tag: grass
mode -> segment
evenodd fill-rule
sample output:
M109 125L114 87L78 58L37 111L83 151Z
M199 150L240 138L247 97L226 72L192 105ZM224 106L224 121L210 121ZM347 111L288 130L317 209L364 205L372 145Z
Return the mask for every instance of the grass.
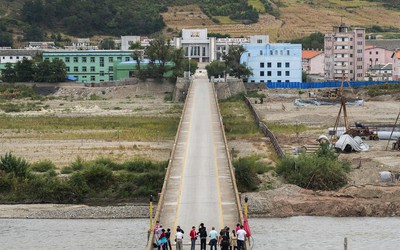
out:
M213 18L215 18L222 24L236 24L240 23L240 22L230 19L230 17L228 16L213 16Z
M248 3L250 5L254 7L258 12L262 14L265 13L265 8L263 4L262 4L260 0L249 0Z
M388 95L400 92L400 84L383 84L379 85L371 85L366 87L367 93L368 95L372 97L382 95Z
M170 138L175 136L179 122L179 117L143 117L121 116L104 116L82 117L24 117L20 116L16 117L4 115L0 117L0 129L11 129L17 131L25 130L40 133L40 138L53 139L108 139L148 141L156 141L163 138Z
M226 135L228 139L261 137L262 134L257 125L247 106L241 98L231 98L231 99L220 101L220 107L224 125Z
M264 122L269 129L274 133L289 134L294 134L301 133L307 130L312 129L310 128L309 128L303 124L284 124L277 122Z

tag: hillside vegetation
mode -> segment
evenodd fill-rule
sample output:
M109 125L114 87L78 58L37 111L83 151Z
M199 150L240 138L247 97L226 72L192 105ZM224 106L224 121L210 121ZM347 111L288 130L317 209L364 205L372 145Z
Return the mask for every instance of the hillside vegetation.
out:
M315 32L320 32L324 33L332 30L332 26L337 25L342 21L349 25L370 28L374 26L373 30L382 31L392 38L398 36L400 28L400 0L250 0L245 1L235 0L168 0L164 1L148 0L131 0L127 1L119 0L53 0L0 0L0 46L11 46L16 42L45 40L60 41L67 36L84 37L99 35L113 36L128 35L151 35L161 31L171 36L177 35L182 28L208 28L209 32L228 34L232 36L245 36L255 34L269 34L272 41L286 41L303 37Z

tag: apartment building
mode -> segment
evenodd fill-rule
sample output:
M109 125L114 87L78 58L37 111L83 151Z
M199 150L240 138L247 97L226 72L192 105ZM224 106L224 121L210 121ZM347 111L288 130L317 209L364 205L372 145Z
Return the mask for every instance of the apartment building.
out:
M86 51L85 50L71 51L59 50L61 51L49 51L43 52L43 59L48 60L61 59L66 65L67 74L77 78L77 82L91 82L114 81L114 62L130 61L133 60L132 55L132 51L108 50Z
M400 51L396 51L392 54L393 62L393 75L392 77L394 81L400 80Z
M302 53L301 44L293 44L283 43L277 44L263 43L258 41L262 43L242 44L246 51L241 58L241 63L244 63L252 69L253 75L249 77L248 82L302 82Z
M351 29L343 23L338 27L334 27L333 32L325 34L324 45L325 60L324 63L324 75L326 80L335 80L356 81L360 81L364 80L365 71L364 69L365 65L364 61L365 39L365 28L353 28Z

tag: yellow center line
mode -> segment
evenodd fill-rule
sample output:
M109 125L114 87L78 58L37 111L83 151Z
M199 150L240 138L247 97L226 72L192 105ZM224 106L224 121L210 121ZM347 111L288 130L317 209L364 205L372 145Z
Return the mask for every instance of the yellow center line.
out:
M190 119L188 131L187 135L186 142L185 152L184 152L182 168L180 182L178 193L177 205L176 210L174 221L174 228L172 229L173 234L171 235L175 235L176 230L177 226L179 210L183 184L184 175L187 158L188 147L190 134L191 127L193 114L193 105L191 105L190 115ZM190 100L188 98L188 106ZM194 103L195 99L193 99L192 103ZM191 93L187 93L190 95L191 95ZM192 97L195 98L195 95Z
M213 116L212 112L210 112L211 120L210 118L211 126L211 130L212 144L214 156L215 171L216 181L217 191L218 199L218 203L220 222L220 229L224 228L223 216L222 211L222 205L220 188L220 184L218 171L218 167L217 154L215 145L214 134L213 125L212 120L213 122L212 116ZM211 91L212 93L213 98L215 98L213 91ZM210 105L210 110L212 110L211 107Z

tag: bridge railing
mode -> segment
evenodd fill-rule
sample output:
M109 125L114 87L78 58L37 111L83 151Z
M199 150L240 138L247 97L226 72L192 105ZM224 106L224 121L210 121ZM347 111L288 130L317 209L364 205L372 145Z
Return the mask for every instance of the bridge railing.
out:
M190 81L189 85L189 89L187 93L185 101L177 131L175 138L174 144L172 149L168 165L166 171L162 189L159 198L157 207L153 221L159 221L162 205L163 207L165 193L170 175L174 157L176 148L178 141L183 120L183 117L187 108L187 104L192 85ZM151 230L149 236L146 249L148 250L152 250L153 248L154 239L155 235L154 234L154 230Z

